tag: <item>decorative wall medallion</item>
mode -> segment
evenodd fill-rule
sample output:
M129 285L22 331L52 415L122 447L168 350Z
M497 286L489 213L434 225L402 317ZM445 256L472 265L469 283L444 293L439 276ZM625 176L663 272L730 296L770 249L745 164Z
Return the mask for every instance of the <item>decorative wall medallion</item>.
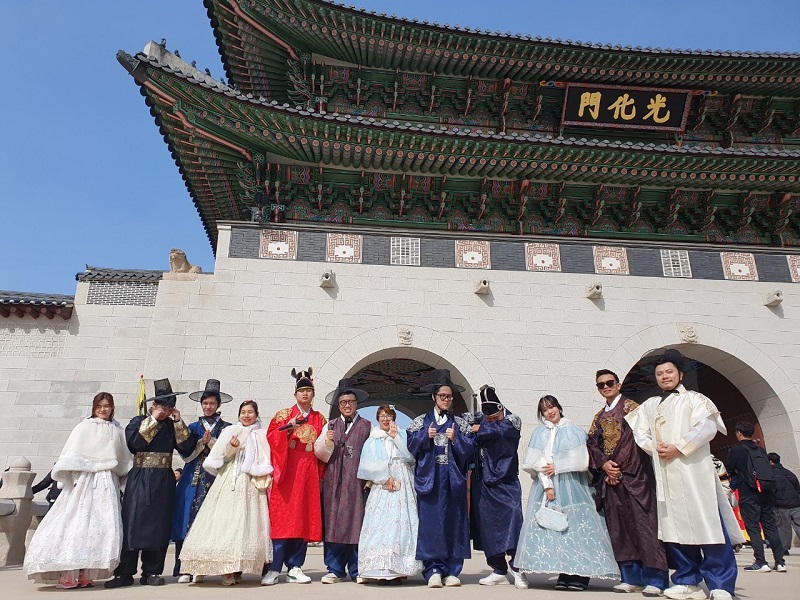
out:
M792 281L800 283L800 256L795 255L793 256L787 256L787 260L789 265L789 269L791 274Z
M593 246L595 273L602 274L629 275L629 268L626 247Z
M490 250L490 243L485 241L457 240L455 243L455 259L457 268L466 268L491 269Z
M400 346L411 346L413 339L413 331L410 327L404 326L400 326L398 329L398 342Z
M694 325L685 323L677 324L679 336L680 340L685 343L694 344L698 343L699 337L697 330Z
M530 271L548 271L561 272L560 250L558 244L542 243L525 243L526 263L526 268Z
M362 258L363 236L354 234L347 234L329 233L327 236L326 261L331 262L362 263Z
M259 254L260 258L295 260L297 259L298 238L298 232L294 231L275 230L265 229L261 231L261 238Z
M753 254L747 253L723 252L720 254L725 278L729 280L754 281L758 281L758 275Z

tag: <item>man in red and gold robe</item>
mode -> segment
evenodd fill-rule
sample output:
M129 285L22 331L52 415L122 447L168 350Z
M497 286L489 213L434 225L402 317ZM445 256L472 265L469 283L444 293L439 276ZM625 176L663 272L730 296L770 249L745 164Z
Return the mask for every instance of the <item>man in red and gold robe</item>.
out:
M278 411L269 424L267 438L271 449L273 472L273 483L270 495L269 505L273 558L269 571L262 580L262 585L276 584L284 564L287 568L287 583L308 583L312 580L302 572L308 542L322 541L322 527L320 481L324 474L325 464L315 457L314 443L326 427L326 419L312 407L314 397L313 372L310 368L306 371L292 370L292 376L296 379L295 392L296 405Z

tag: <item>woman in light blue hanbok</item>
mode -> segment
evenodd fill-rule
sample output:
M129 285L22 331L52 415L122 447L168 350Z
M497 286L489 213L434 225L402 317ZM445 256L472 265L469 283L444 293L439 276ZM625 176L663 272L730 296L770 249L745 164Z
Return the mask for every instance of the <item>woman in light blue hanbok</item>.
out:
M588 480L588 453L586 445L587 436L583 429L563 417L563 410L557 399L550 395L540 398L537 412L544 424L533 431L522 468L531 474L534 479L520 536L515 564L523 573L559 573L556 589L578 591L585 590L591 577L607 579L619 579L619 572L604 519L597 511ZM566 513L568 524L565 531L557 531L541 526L535 517L546 497L547 506Z
M377 412L379 427L374 428L363 446L357 478L373 482L366 505L365 514L358 545L358 572L361 579L400 584L406 577L418 574L422 571L422 563L415 558L417 542L418 522L417 506L413 476L414 459L407 449L406 432L397 428L395 423L396 413L390 405L381 405Z

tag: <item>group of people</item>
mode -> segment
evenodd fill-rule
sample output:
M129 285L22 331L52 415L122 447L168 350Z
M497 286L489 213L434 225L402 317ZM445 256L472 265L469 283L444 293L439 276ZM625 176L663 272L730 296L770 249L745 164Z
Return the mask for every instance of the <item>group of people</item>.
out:
M596 387L606 401L587 432L569 420L554 395L542 396L536 409L541 425L534 430L520 467L534 479L524 514L518 468L522 420L501 402L492 386L480 388L480 412L453 414L454 395L465 390L452 382L448 370L438 370L420 392L431 395L432 407L403 430L397 427L394 407L385 404L377 407L377 428L356 412L369 395L346 378L325 398L340 414L330 422L315 408L312 370L293 372L295 404L277 412L263 430L256 401L241 402L236 425L221 420L220 405L233 399L213 380L189 397L199 402L204 416L187 427L181 418L169 380L157 380L149 414L133 418L124 431L114 419L112 395L100 392L93 401L92 416L76 426L51 474L65 488L31 540L24 566L29 578L67 588L93 586L93 580L107 578L106 589L132 585L141 553L141 585L163 585L164 560L170 540L175 541L177 581L200 583L209 575L222 575L222 585L237 585L244 573L259 575L264 586L278 583L285 566L288 583L310 583L302 569L309 543L324 541L325 585L346 581L395 585L421 573L430 588L461 586L460 575L471 546L484 552L491 573L478 583L528 588L527 573L557 574L556 590L586 590L591 578L620 579L614 591L689 600L707 597L700 583L705 582L713 600L733 597L737 573L733 545L743 540L712 463L710 441L726 428L712 400L683 386L684 357L671 349L655 362L655 380L663 392L639 405L621 394L621 380L610 370L597 371ZM171 467L176 449L186 462L176 487ZM775 551L775 567L785 572L782 551ZM756 565L766 564L755 543ZM760 517L769 536L769 522Z

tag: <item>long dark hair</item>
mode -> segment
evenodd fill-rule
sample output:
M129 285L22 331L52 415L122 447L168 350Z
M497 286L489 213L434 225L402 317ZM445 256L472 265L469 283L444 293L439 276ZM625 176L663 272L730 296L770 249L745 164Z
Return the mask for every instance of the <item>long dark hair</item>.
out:
M105 400L109 402L111 409L110 415L107 420L111 421L113 419L115 406L113 397L110 393L106 392L100 392L93 398L92 407L92 411L91 416L94 417L98 406L101 401Z
M554 407L558 409L561 417L563 417L563 411L562 407L559 402L554 396L550 395L546 395L541 397L538 404L538 410L537 408L538 415L541 420L545 420L544 412L547 408Z

